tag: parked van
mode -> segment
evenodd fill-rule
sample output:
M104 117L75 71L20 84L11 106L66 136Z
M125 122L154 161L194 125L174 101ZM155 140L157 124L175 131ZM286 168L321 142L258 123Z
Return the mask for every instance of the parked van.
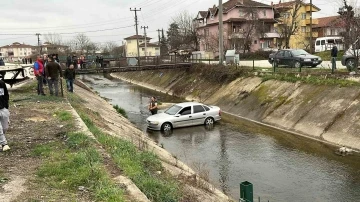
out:
M330 50L332 49L333 45L336 45L339 51L340 50L344 50L344 46L343 37L320 37L316 39L315 44L315 52L320 52Z

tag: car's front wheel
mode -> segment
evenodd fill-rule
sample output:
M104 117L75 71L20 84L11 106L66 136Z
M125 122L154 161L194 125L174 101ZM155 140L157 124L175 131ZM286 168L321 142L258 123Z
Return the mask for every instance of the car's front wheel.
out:
M298 61L294 61L293 66L295 68L300 68L301 67L301 63Z
M208 117L207 119L206 117L204 124L207 125L213 125L214 123L214 119L210 117Z
M162 124L161 129L163 131L171 131L172 130L172 126L171 123L167 123L169 122Z
M346 62L346 66L349 71L350 71L354 70L355 64L355 59L348 59Z

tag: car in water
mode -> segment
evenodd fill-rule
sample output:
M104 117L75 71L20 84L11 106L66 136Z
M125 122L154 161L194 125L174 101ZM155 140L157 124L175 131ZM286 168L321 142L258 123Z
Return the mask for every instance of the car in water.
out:
M322 59L318 56L312 55L304 50L302 49L283 49L270 54L268 59L269 63L273 65L274 67L278 67L279 65L283 65L296 68L299 68L303 66L307 66L316 67L316 66L321 64L322 63Z
M150 116L146 119L148 129L153 130L169 131L175 128L191 126L198 125L213 125L217 121L221 120L221 111L219 107L215 106L210 106L195 102L185 102L183 103L175 104L169 108L165 111L161 113Z

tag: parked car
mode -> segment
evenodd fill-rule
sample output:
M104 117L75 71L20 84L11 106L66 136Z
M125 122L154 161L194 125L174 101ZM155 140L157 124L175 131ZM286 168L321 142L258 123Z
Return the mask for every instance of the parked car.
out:
M346 51L342 57L342 58L341 62L343 66L346 66L349 71L354 71L356 66L357 66L358 69L360 67L356 64L359 64L359 62L356 62L357 58L359 59L360 57L360 42L358 38L352 45L351 44L348 50L346 50Z
M278 67L280 65L284 65L292 67L299 68L303 66L308 66L315 67L320 64L322 63L322 59L320 57L313 55L310 54L304 50L300 49L284 49L273 53L269 55L269 63L275 65L273 66Z
M197 125L211 125L220 120L221 118L221 111L219 107L215 106L208 106L200 103L192 102L185 102L174 105L165 111L165 112L153 115L147 118L148 129L155 130L159 130L166 131L171 130L174 128L190 126Z

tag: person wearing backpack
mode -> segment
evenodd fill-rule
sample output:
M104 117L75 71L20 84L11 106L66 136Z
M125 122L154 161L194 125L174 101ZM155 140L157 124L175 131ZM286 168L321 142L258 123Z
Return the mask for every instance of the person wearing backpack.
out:
M37 91L38 95L45 95L43 87L43 83L44 75L43 77L44 71L43 59L41 55L39 55L38 54L37 59L34 64L34 75L36 76L37 80Z

